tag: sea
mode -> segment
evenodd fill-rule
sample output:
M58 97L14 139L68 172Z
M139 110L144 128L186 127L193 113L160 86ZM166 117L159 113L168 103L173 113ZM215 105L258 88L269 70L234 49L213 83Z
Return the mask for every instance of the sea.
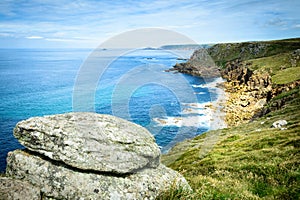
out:
M223 80L217 78L206 80L202 78L170 71L165 71L177 63L184 62L191 56L193 50L176 50L150 49L146 48L124 51L113 49L0 49L0 172L5 172L7 153L12 150L25 148L13 137L13 130L17 122L31 117L78 111L86 111L114 115L128 120L147 128L154 137L163 154L177 143L200 134L214 128L212 124L213 116L209 108L211 103L217 101L221 95L215 85ZM86 87L79 90L84 70L88 70L96 79L94 88ZM86 108L84 102L79 109L81 100L90 99L85 97L85 89L89 91L92 100L88 102L92 107ZM91 62L95 56L99 56L98 60ZM104 58L107 62L101 62ZM93 66L88 65L93 62Z

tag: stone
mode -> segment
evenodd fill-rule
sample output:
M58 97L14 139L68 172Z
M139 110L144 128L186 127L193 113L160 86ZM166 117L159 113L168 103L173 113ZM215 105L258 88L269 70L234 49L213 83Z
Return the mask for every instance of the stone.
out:
M78 169L120 174L133 173L146 167L156 167L159 165L160 151L153 136L143 127L114 116L91 113L70 113L54 115L42 117L34 117L24 121L19 122L14 129L14 135L19 141L23 145L28 149L32 151L37 152L53 160L59 161Z
M30 182L32 185L39 186L44 199L99 199L103 200L110 199L116 200L145 199L154 199L164 191L169 189L171 187L179 187L190 190L190 187L182 175L160 164L157 168L148 168L141 170L134 174L119 175L115 175L103 173L93 173L77 169L77 170L70 168L54 161L44 159L44 158L31 152L27 152L23 150L16 150L8 153L6 174L14 178L24 180Z
M282 127L287 125L287 121L285 120L279 120L275 121L272 125L272 127L277 128L282 128Z
M0 177L0 199L3 200L39 200L41 199L40 190L39 188L32 185L24 181L14 179L7 177Z
M263 108L263 106L267 103L266 99L261 99L257 101L255 105L255 108L258 109Z

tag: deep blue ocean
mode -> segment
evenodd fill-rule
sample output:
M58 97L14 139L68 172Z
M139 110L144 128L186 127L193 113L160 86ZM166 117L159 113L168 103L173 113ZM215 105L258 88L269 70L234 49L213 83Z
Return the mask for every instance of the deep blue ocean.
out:
M126 119L146 127L155 137L157 143L164 153L175 143L202 133L210 129L209 114L205 109L205 104L216 99L218 95L204 86L208 84L203 78L163 71L173 66L177 62L182 62L182 57L187 58L192 52L188 51L174 52L159 50L145 50L141 49L124 54L113 60L99 79L97 88L95 92L95 109L96 113L112 114ZM26 119L30 117L69 112L73 112L73 90L81 67L93 50L89 49L0 49L0 172L5 171L7 153L18 148L23 148L13 136L13 129L18 121Z

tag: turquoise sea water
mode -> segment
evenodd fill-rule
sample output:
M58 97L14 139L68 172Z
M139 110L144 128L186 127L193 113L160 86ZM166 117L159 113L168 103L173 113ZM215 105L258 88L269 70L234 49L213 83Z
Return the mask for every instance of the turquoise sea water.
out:
M202 86L205 82L202 78L192 76L166 72L162 70L170 68L176 63L181 56L177 53L160 50L136 50L115 59L100 78L95 94L95 111L99 113L112 114L122 117L146 127L155 137L157 143L165 152L175 143L202 133L209 129L208 113L204 111L203 105L215 99L217 94ZM5 159L9 151L22 147L13 136L13 129L17 122L30 117L69 112L73 111L73 90L80 67L88 57L92 50L88 49L0 49L0 56L0 171L4 171L6 164ZM186 81L189 88L183 87L182 80ZM181 55L188 55L192 52L181 52ZM127 91L131 86L135 86L133 90ZM148 70L150 74L144 73Z

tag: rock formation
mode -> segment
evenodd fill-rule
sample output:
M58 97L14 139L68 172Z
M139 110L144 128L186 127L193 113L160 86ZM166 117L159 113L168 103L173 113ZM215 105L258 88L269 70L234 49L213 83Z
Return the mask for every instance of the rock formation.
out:
M240 124L244 122L251 120L256 113L261 111L266 103L271 97L272 89L271 77L267 73L263 73L256 71L252 71L245 63L238 59L227 63L225 69L221 72L223 78L227 79L225 86L227 92L230 97L227 102L225 107L226 115L226 122L228 126L232 126Z
M61 161L71 166L79 169L118 173L122 174L127 173L131 173L146 166L151 167L157 167L159 164L159 158L160 152L155 143L153 138L146 129L132 123L130 124L126 121L122 119L107 115L97 115L96 118L94 113L72 113L68 114L48 116L44 117L37 117L19 122L14 130L14 136L28 149L39 153L57 161Z
M183 63L176 63L174 67L166 71L178 71L178 72L192 75L196 76L200 76L204 78L211 78L220 77L220 73L218 68L215 64L211 57L209 55L206 49L200 49L196 50L188 61L189 62Z
M122 119L111 116L92 113L69 113L42 117L36 117L23 121L19 122L14 130L14 136L27 148L24 150L16 150L8 154L6 176L18 180L26 181L34 187L38 187L41 193L42 199L153 199L161 193L171 187L182 187L187 189L191 189L185 179L178 173L162 165L159 160L160 154L158 146L156 145L153 137L145 128Z

